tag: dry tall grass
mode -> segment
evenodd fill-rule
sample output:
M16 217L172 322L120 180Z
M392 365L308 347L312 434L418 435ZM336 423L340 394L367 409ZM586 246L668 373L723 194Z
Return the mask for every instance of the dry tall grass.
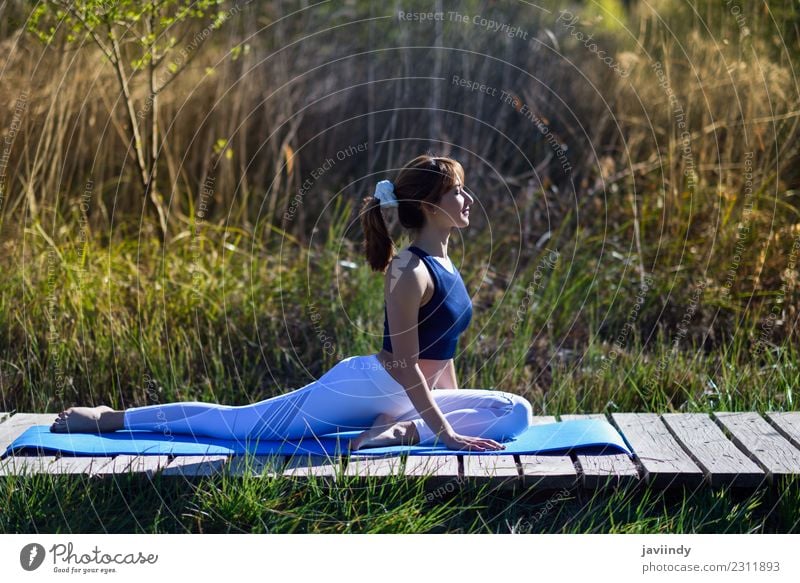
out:
M5 270L27 277L29 289L44 289L48 266L31 237L47 239L44 248L78 250L76 257L135 243L146 258L180 249L199 232L222 250L225 229L252 243L253 262L263 253L288 261L315 256L320 245L358 261L357 217L340 222L332 203L354 203L412 156L428 148L460 158L479 204L470 228L456 235L453 253L466 268L477 304L489 311L515 297L548 247L570 261L554 277L556 311L543 332L548 342L584 346L596 331L609 341L622 331L644 281L651 282L634 327L644 340L660 332L686 346L719 346L740 335L750 347L771 347L796 335L800 225L798 142L800 103L796 74L798 16L791 3L675 2L601 2L569 7L577 20L560 15L561 2L537 2L550 13L525 3L490 4L470 0L459 4L459 13L488 19L480 22L399 22L397 10L456 10L441 2L378 3L354 1L308 5L249 3L208 40L190 68L161 98L160 118L165 139L160 175L168 197L169 235L161 242L153 214L136 190L119 89L112 71L93 48L44 47L22 29L27 3L6 2L2 44L0 129L9 137L0 211ZM6 347L37 327L6 314ZM471 345L487 358L511 331L498 329ZM493 94L468 90L453 82L454 75L498 90ZM513 38L489 27L489 20L526 32ZM539 332L528 330L525 347L540 346ZM133 97L140 103L147 99L146 88L137 85ZM224 295L225 282L203 282ZM461 235L467 239L468 256L461 261ZM366 150L337 157L364 142ZM587 304L598 323L580 314ZM6 299L10 311L21 307Z

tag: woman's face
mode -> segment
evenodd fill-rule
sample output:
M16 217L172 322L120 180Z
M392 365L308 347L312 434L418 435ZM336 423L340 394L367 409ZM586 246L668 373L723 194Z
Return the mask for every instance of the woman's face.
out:
M464 190L464 186L459 180L456 185L443 194L442 198L438 206L434 210L437 212L431 218L443 227L451 227L462 228L469 225L469 212L474 199L469 193Z

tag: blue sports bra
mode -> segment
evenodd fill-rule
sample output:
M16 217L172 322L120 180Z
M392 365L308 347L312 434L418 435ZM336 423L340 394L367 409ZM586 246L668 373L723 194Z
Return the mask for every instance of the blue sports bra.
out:
M443 265L425 251L412 245L408 249L419 256L430 272L434 283L434 292L432 298L424 305L419 308L418 319L419 359L447 360L454 357L459 336L468 327L472 317L472 306L471 299L457 268L453 265L454 273L449 272ZM383 348L391 353L392 349L388 326L388 312L384 305L385 318L384 324Z

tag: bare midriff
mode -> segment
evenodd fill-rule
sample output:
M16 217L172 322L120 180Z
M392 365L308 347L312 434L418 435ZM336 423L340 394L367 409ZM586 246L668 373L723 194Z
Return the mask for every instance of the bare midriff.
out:
M418 359L417 363L426 380L429 389L436 388L436 383L449 362L446 360ZM393 355L384 348L376 355L381 363L390 375L402 384L395 371L402 367L403 363L395 362Z

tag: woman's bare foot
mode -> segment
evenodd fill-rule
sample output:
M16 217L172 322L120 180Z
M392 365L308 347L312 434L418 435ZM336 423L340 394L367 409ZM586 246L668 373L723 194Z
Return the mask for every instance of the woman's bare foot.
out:
M123 428L123 419L124 411L117 411L107 406L98 406L96 407L71 407L61 412L49 429L53 432L74 433L99 433L116 431Z
M395 418L387 414L380 414L375 419L372 426L350 441L350 450L353 451L363 447L375 447L404 444L411 445L419 442L419 436L415 426L412 421L397 422Z

